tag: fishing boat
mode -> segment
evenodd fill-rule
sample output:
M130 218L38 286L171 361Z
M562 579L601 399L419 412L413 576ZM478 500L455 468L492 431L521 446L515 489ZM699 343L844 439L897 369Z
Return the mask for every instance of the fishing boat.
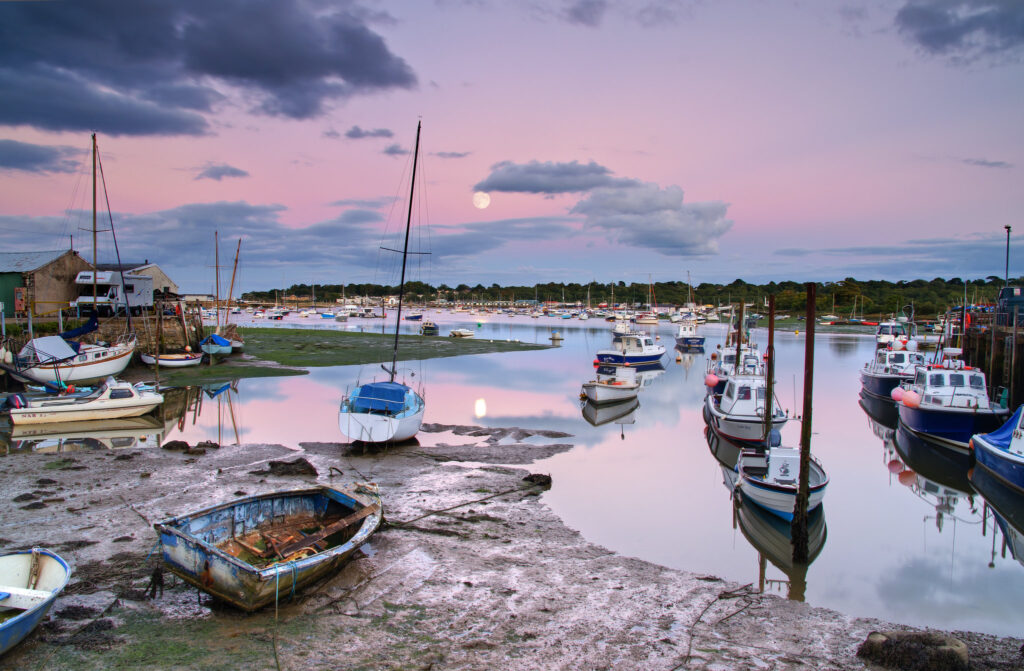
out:
M583 383L581 395L591 403L598 405L610 403L618 403L636 397L641 385L637 378L636 368L622 367L606 367L612 368L611 374L602 374L601 369L605 367L599 367L595 379Z
M423 317L423 313L412 313L404 317L405 320L410 321L422 321Z
M907 350L898 345L898 348L888 347L876 350L874 359L864 364L860 375L863 391L870 394L889 400L893 389L905 382L911 382L914 378L917 366L926 364L925 355L919 352Z
M427 336L435 336L439 335L439 329L436 323L429 320L425 320L421 325L419 331L420 335Z
M465 328L456 328L449 331L449 337L462 338L470 338L474 337L475 333L473 330Z
M373 487L358 485L350 489L335 489L325 486L251 496L155 523L163 561L168 570L203 591L238 608L250 612L285 598L340 569L380 526L383 515L381 502Z
M41 548L0 553L0 655L4 654L30 634L45 616L70 579L71 571L66 561L54 552Z
M656 343L654 338L648 335L640 333L628 333L613 341L611 348L597 350L596 359L598 364L631 365L660 362L666 350L665 346Z
M800 464L800 449L778 445L772 445L766 449L756 449L746 448L741 451L737 465L737 486L744 502L751 502L786 520L792 520L799 486ZM809 462L808 482L809 486L807 510L811 511L821 505L829 479L821 463L811 455Z
M203 356L203 352L192 352L190 347L186 347L186 351L181 353L164 353L157 355L146 353L140 353L140 359L144 364L155 367L158 363L161 368L183 368L196 366L201 363Z
M908 429L966 454L970 439L975 434L992 432L1001 426L1009 414L1008 410L990 402L986 387L986 377L982 370L966 365L959 357L961 348L944 348L940 362L916 367L914 381L893 390L892 397L898 401L899 422Z
M698 334L698 324L696 319L692 317L682 317L678 322L675 339L678 347L688 349L703 348L705 343L705 337Z
M409 252L408 245L414 201L416 173L421 125L418 123L414 151L410 192L402 258L400 283L394 334L393 354L390 368L385 368L389 378L387 382L374 382L356 386L351 393L342 398L339 411L339 427L342 433L351 440L372 443L396 442L412 438L420 430L425 410L425 402L422 395L406 384L395 381L399 348L399 333L404 293L407 259Z
M66 393L55 395L32 396L17 394L7 397L11 424L37 424L57 422L68 422L142 416L163 403L163 396L155 391L110 377L100 385L87 392L73 391L74 387L69 387Z
M980 433L973 436L970 443L977 465L989 471L1006 484L1024 493L1024 427L1021 420L1024 415L1024 406L1020 406L1006 422L997 430L987 433Z
M135 334L128 334L113 344L91 344L68 341L59 335L34 338L23 347L7 369L14 378L22 382L51 383L78 383L96 380L119 374L128 366L136 347Z
M710 393L705 396L704 413L705 421L712 429L730 439L741 442L762 444L766 437L766 425L770 423L770 429L781 429L789 418L780 406L777 397L771 400L771 421L767 422L765 418L767 387L765 374L738 374L730 378L721 395Z
M876 328L876 345L880 347L885 347L898 342L905 344L910 341L915 334L914 329L914 324L910 323L907 317L902 316L898 318L894 317L879 323Z

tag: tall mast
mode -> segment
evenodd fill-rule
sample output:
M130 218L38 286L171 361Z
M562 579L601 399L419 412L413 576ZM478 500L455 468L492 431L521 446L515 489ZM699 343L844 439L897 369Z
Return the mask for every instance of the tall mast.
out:
M96 133L92 134L92 235L93 257L93 311L98 314L97 266L97 260L97 148Z
M421 127L421 122L418 122L414 152L408 211L403 250L398 305L396 319L392 365L390 371L390 381L394 381L396 373L399 342L399 331L401 320L401 315L404 293L404 282L406 267L413 201L415 180L418 158L418 151Z
M235 256L231 282L229 286L229 293L227 299L227 304L228 312L225 317L225 325L227 325L231 307L231 302L233 294L233 287L234 287L240 249L241 238L239 238Z
M220 325L219 316L219 253L218 232L215 230L215 322L218 329Z

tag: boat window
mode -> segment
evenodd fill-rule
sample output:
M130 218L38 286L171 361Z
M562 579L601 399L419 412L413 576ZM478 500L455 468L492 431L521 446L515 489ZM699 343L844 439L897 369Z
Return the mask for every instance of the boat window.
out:
M761 405L763 408L763 401L765 400L767 392L766 388L761 387L757 389L757 400L762 402Z
M916 372L914 383L918 385L924 385L926 380L926 373L920 370Z
M929 375L929 379L928 383L932 386L944 386L944 375L940 373Z
M132 398L134 395L131 389L112 389L109 397L112 399L117 399Z
M964 374L960 373L954 373L949 375L949 385L957 387L965 386L965 382L966 382Z
M972 374L969 378L971 388L978 389L985 389L985 381L983 375Z
M731 400L735 397L735 386L731 383L727 385L727 386L724 392L724 398Z
M880 364L885 364L887 360L887 352L884 350L879 350L876 358L876 362Z
M739 393L738 400L751 400L751 388L746 386L739 388Z
M901 352L897 352L892 355L892 362L894 363L901 364L905 363L906 359L905 353Z

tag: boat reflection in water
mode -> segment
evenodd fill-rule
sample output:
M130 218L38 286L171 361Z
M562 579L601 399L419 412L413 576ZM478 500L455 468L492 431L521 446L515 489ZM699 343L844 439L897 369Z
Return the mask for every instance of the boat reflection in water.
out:
M10 449L50 453L107 449L120 449L142 447L158 447L164 434L164 423L155 415L146 415L138 417L28 425L12 427L10 437Z
M793 553L791 523L761 507L733 496L735 501L733 523L758 553L758 587L760 591L785 588L787 597L792 600L803 601L806 593L808 569L824 547L827 535L823 505L817 506L808 513L808 563L795 565L791 558ZM742 447L715 432L711 427L705 427L705 437L710 451L718 463L723 473L723 483L734 496L737 477L736 466ZM786 576L785 580L772 579L767 577L767 565L768 561Z
M620 403L595 405L588 401L582 404L582 414L584 419L593 426L599 426L611 423L620 424L620 437L624 438L624 425L636 423L635 413L639 406L639 400L634 397Z
M884 439L875 426L877 425L892 434L898 426L898 411L894 401L861 391L859 403L861 407L868 416L872 423L872 431L880 438Z
M990 517L1002 533L1002 543L999 553L1004 559L1008 553L1014 559L1024 567L1024 496L1010 488L986 469L976 467L971 471L970 480L985 502L985 511L983 515L983 526ZM993 568L997 552L995 535L993 532L992 545L992 553L989 566ZM983 528L983 534L988 530Z
M913 494L933 507L936 528L941 532L947 518L975 525L982 520L974 496L975 492L968 478L969 461L966 455L925 439L900 425L896 432L894 446L905 467L902 471L890 465L889 471L896 475L899 482L910 489Z

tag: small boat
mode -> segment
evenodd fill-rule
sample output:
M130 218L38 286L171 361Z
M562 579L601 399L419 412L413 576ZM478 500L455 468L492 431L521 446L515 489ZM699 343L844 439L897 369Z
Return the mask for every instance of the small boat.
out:
M251 612L282 599L338 570L381 524L383 513L379 497L371 487L358 485L353 489L335 489L325 486L248 497L156 523L163 562L172 573L211 595L243 610Z
M449 337L464 338L471 338L475 336L475 332L470 329L464 328L456 328L449 331Z
M218 356L230 354L233 350L233 346L231 341L215 333L212 333L200 342L202 351L212 356Z
M721 396L710 392L705 396L704 415L706 423L717 432L732 440L747 443L763 444L765 440L765 413L767 390L766 380L763 374L731 376ZM771 403L772 411L771 429L781 429L789 418L779 404L778 399L774 398Z
M58 422L67 422L141 416L163 403L164 397L155 391L123 381L116 380L112 377L88 393L71 391L72 387L65 394L40 397L17 394L8 397L11 424L36 424Z
M927 364L924 355L919 352L906 350L899 346L897 348L889 347L877 350L874 359L866 363L862 369L860 374L863 391L888 400L894 388L905 382L911 382L914 378L917 366Z
M645 334L637 334L632 333L622 335L618 341L612 343L612 348L599 350L596 354L597 362L603 364L629 365L659 362L667 350L664 346L656 343L653 337Z
M692 318L681 318L678 322L676 337L675 338L677 346L684 348L703 348L705 343L705 337L697 333L698 325L696 319Z
M39 548L0 554L0 655L4 654L31 633L45 616L70 579L71 571L66 561L50 550Z
M203 356L203 352L194 353L188 346L185 353L167 353L156 355L145 353L140 353L140 358L143 363L150 366L155 366L158 361L161 368L180 368L196 366L201 363Z
M422 321L423 317L422 313L411 313L403 318L408 321Z
M347 322L349 317L349 313L342 311L338 311L334 316L334 320L337 322Z
M967 365L958 357L962 351L958 348L944 348L941 363L917 366L913 382L894 389L891 396L898 401L899 422L909 430L964 453L968 452L968 443L974 434L993 432L1003 424L1009 413L1007 409L991 403L987 394L985 373L981 370Z
M787 520L792 520L799 485L800 449L773 445L766 449L756 449L746 448L741 451L736 469L738 474L737 485L744 502L751 502ZM811 455L808 474L809 490L807 510L812 511L821 504L829 479L820 463Z
M59 381L64 383L96 380L121 373L128 365L136 348L136 337L132 334L111 345L104 345L70 342L58 335L35 338L29 341L12 361L9 370L14 378L22 382L50 383Z
M733 376L739 374L764 374L764 365L763 360L755 345L751 344L742 344L739 350L739 366L737 366L737 352L735 346L731 346L712 352L707 365L707 373L705 379L705 385L709 394L722 394L729 379Z
M422 323L419 330L420 335L427 336L435 336L439 335L439 328L434 322L427 320Z
M622 402L636 397L641 385L637 378L636 369L625 367L612 367L614 372L610 375L602 374L599 369L596 379L583 383L582 388L582 395L591 403L598 405Z
M1006 422L997 430L987 433L974 434L970 442L975 458L976 464L989 471L998 479L1024 494L1024 428L1021 421L1024 416L1024 406L1020 406Z
M891 345L897 342L905 344L911 340L916 334L915 325L904 316L897 319L893 318L879 323L876 328L876 343L878 347L883 347Z

